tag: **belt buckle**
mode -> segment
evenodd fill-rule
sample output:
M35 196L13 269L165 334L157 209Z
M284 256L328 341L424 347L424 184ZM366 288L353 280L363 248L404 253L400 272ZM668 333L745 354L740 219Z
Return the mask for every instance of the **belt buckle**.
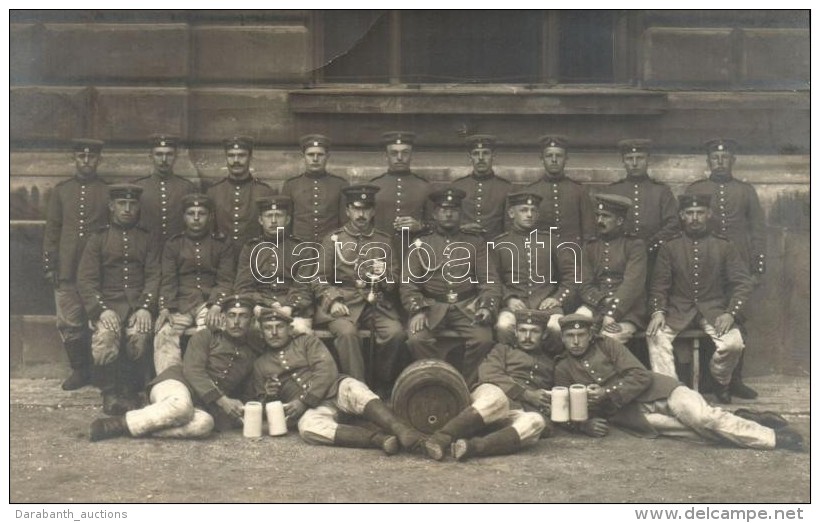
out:
M364 289L366 285L365 281L361 280L356 280L355 285L356 288L359 289Z
M446 296L448 304L449 303L456 303L458 300L458 294L452 291L449 291Z

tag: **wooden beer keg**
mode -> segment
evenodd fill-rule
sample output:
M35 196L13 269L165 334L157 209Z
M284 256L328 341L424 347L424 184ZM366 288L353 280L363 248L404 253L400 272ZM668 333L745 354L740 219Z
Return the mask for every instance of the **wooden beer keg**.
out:
M423 433L430 434L444 426L447 422L470 404L469 390L463 378L456 368L442 360L426 359L415 362L406 368L396 380L392 393L392 407L395 413Z

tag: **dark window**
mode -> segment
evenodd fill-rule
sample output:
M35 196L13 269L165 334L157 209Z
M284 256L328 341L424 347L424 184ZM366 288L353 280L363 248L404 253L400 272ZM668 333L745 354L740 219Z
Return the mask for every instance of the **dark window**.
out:
M326 11L320 12L323 55L317 81L337 83L553 83L612 83L615 78L615 36L616 14L611 11L551 11L529 10L507 11L476 10L462 11Z

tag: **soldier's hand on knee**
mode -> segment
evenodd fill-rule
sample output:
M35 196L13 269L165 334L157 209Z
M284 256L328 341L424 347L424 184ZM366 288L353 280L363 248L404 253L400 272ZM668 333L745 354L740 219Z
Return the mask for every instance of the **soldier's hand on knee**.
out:
M428 324L427 317L425 313L421 312L412 317L409 322L409 329L412 335L427 328Z
M523 401L537 408L541 412L549 413L551 408L551 396L548 391L541 389L527 389L522 396Z
M349 308L345 304L340 301L334 301L330 308L330 312L331 316L335 318L342 316L346 316L350 314Z
M171 315L170 311L166 307L160 310L157 320L155 324L155 333L158 333L166 323L170 321Z
M649 324L646 329L646 336L650 337L654 336L657 332L665 327L665 315L659 311L652 314Z
M526 309L526 305L521 299L515 298L510 298L507 302L507 308L512 312L520 310Z
M581 423L580 426L581 431L592 437L605 437L608 433L608 422L602 418L591 418Z
M728 313L724 313L717 317L715 323L715 329L717 337L721 337L727 333L734 325L734 317Z
M151 332L152 328L152 319L151 314L148 310L144 309L138 309L132 317L132 320L137 332L143 333L147 333Z
M560 307L560 302L556 299L552 297L548 297L541 301L538 307L539 310L546 310L555 308Z
M105 329L117 332L120 328L120 319L117 313L110 309L106 309L100 316L99 321Z
M213 331L218 330L222 328L222 321L223 317L222 313L222 309L220 305L212 305L209 309L206 315L205 322L207 328Z
M604 331L611 333L618 333L623 330L621 325L617 322L612 317L608 315L604 315L602 321L602 326Z

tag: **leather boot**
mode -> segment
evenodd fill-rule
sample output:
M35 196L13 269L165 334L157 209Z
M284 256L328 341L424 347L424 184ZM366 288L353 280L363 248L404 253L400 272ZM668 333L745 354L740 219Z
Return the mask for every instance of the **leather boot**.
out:
M521 444L521 440L519 435L513 427L507 427L483 437L467 439L458 439L452 446L452 454L455 459L459 461L463 461L469 457L501 455L509 454L519 451Z
M100 389L103 402L103 412L108 415L113 416L120 416L126 413L126 407L120 399L117 393L118 360L114 362L103 366L95 364L92 370L94 384Z
M694 389L693 376L693 367L692 363L677 363L677 370L679 379L690 388Z
M363 412L364 417L390 433L397 436L402 447L409 450L416 450L420 445L424 438L424 434L412 427L404 421L397 417L394 412L387 407L380 399L374 399L367 403Z
M90 353L85 337L75 340L70 340L63 343L65 349L68 357L72 373L62 384L62 389L68 391L75 390L91 383L91 372L89 367Z
M124 416L117 416L113 417L96 419L91 423L90 434L90 441L94 442L107 439L123 436L129 434Z
M117 388L120 401L126 411L140 409L143 405L143 400L141 396L145 386L145 381L144 358L142 357L135 361L120 357L118 371Z
M731 395L729 389L729 385L716 384L715 392L714 392L717 403L724 404L731 404Z
M399 443L396 436L378 431L369 430L362 427L341 424L337 427L334 439L334 445L342 447L355 448L379 448L389 455L395 455L399 450Z
M801 435L795 431L789 428L775 429L775 448L791 450L799 452L803 451L803 439Z
M745 351L742 353L737 365L733 370L732 377L730 384L730 391L732 395L742 399L756 399L758 395L757 391L744 384L742 380L742 373L743 363L745 355Z
M471 436L484 426L483 419L476 409L472 407L467 407L449 421L440 429L427 438L424 443L426 455L430 458L436 460L441 460L453 441L457 439Z

